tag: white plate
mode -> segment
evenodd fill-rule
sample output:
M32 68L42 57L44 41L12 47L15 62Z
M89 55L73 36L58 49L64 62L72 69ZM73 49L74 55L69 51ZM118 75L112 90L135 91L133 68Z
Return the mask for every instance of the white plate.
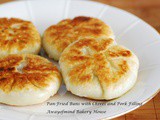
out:
M61 20L67 18L72 18L76 16L82 15L91 16L99 18L112 27L115 34L117 43L121 44L133 50L138 57L140 62L140 67L138 76L138 80L134 88L120 98L110 101L102 101L102 103L126 102L130 102L145 103L149 100L159 91L160 87L160 36L154 29L144 22L138 18L122 10L109 6L102 4L89 1L84 1L52 0L44 1L23 1L13 2L1 5L0 6L0 17L16 17L32 21L36 26L40 32L42 34L45 29L51 25L56 23ZM13 107L0 104L0 119L9 120L13 119L18 120L64 120L81 120L88 119L93 120L105 118L110 119L122 115L139 107L138 105L127 106L125 105L109 105L97 106L90 105L81 106L83 105L67 106L53 106L47 106L47 102L45 102L42 104L32 106L22 107ZM96 101L90 100L83 98L77 97L71 94L65 90L65 86L63 84L57 95L48 100L50 102L56 103L57 102L79 102L77 103L92 102L90 103L96 102L100 103L100 101ZM61 115L51 114L46 114L47 110L68 110L81 109L88 110L92 112L96 109L100 111L106 111L106 113L97 113L89 115L87 114L65 114Z

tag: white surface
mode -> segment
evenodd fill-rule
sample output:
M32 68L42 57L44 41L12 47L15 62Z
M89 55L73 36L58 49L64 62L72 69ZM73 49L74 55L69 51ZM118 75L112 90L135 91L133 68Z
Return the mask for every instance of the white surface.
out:
M113 102L115 101L124 102L128 101L145 102L155 94L160 88L160 51L160 35L152 28L147 24L138 18L124 11L120 10L116 8L93 2L87 1L54 0L42 1L21 1L4 4L0 6L0 17L18 17L24 19L33 21L36 26L40 32L42 34L45 29L51 25L56 23L61 20L65 18L72 18L76 16L83 15L91 16L99 18L111 26L116 36L116 40L118 44L124 45L130 49L138 56L140 63L140 68L138 76L138 81L132 90L123 96L117 99L107 102ZM0 119L9 120L13 119L16 120L64 120L82 120L87 119L94 120L104 118L112 118L121 115L130 111L138 107L139 106L71 106L73 107L63 106L59 107L55 106L47 106L46 102L38 105L23 107L13 107L0 104ZM57 95L47 101L54 102L64 102L68 101L75 102L84 102L88 101L93 102L95 101L74 96L65 90L65 86L62 86ZM101 110L105 110L108 112L105 114L94 114L90 115L86 114L74 114L60 115L46 114L47 109L54 110L61 110L86 109L92 110L96 109ZM106 102L105 100L101 102Z

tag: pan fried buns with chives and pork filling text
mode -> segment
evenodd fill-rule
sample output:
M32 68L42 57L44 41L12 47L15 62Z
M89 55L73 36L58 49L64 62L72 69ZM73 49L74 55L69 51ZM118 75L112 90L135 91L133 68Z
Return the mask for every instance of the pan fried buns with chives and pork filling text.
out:
M130 50L126 48L116 44L112 39L105 39L97 40L93 38L88 38L86 39L81 39L73 43L66 48L61 55L59 63L60 63L60 67L62 71L63 78L67 88L67 90L71 91L74 94L78 96L90 98L92 99L107 100L119 97L125 93L130 89L132 88L136 81L139 66L139 62L138 59L134 53L130 51Z
M19 54L23 53L38 54L40 50L41 46L41 40L40 35L35 27L30 21L26 21L16 18L0 18L0 57L7 56L5 55L12 54Z
M9 55L3 58L0 58L0 103L2 103L10 105L14 105L19 106L36 104L41 103L45 101L52 96L57 93L61 83L61 76L57 68L50 62L46 59L37 55L29 54L16 54L14 55Z
M55 60L59 60L59 58L64 49L70 44L75 41L81 38L91 37L96 38L114 38L113 32L112 31L110 27L100 20L96 18L87 17L81 16L77 17L73 18L75 19L67 19L63 20L56 25L50 26L44 33L43 39L42 41L43 47L46 52L49 56L50 58L54 58Z

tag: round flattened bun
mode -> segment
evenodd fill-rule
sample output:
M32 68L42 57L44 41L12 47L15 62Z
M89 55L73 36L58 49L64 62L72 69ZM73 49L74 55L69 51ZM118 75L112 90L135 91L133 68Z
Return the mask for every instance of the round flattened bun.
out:
M0 103L2 103L10 105L14 105L19 106L36 104L41 103L45 101L51 96L52 96L57 93L61 83L61 76L57 68L50 62L46 59L42 57L36 55L28 54L16 54L14 55L9 55L3 58L0 58Z
M62 71L62 75L67 88L67 90L71 91L72 93L78 96L102 100L107 100L119 97L125 93L130 89L132 88L135 83L137 78L137 74L139 66L139 62L137 57L128 49L119 45L116 45L112 39L105 39L97 40L92 38L89 38L85 39L81 39L73 43L66 48L63 52L61 56L59 61L61 70Z
M63 20L56 25L50 26L44 33L43 39L42 41L43 47L46 52L49 56L50 58L54 58L55 60L59 60L59 58L64 49L70 44L75 41L81 38L91 37L96 38L114 38L113 32L112 31L110 27L100 20L96 18L87 17L81 16L77 17L73 18L75 19L67 19Z
M31 54L38 54L40 50L41 46L41 40L40 35L35 27L30 21L26 21L16 18L0 18L0 57L7 56L5 55L12 54L20 54L24 53Z

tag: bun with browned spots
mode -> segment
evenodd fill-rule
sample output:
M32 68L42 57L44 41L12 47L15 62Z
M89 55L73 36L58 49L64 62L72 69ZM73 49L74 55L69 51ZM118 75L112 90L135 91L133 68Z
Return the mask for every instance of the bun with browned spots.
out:
M0 18L0 57L7 56L5 55L12 54L19 54L23 53L32 54L38 54L40 50L41 46L41 40L40 35L35 27L30 21L26 21L16 18Z
M113 32L112 31L110 27L100 20L96 18L87 17L81 16L77 17L73 18L75 19L67 19L63 20L56 25L53 25L48 28L44 33L43 39L42 41L43 47L46 52L49 56L50 58L54 58L55 60L59 60L59 58L64 49L70 44L75 41L81 38L85 38L89 37L96 38L114 38Z
M3 58L0 58L0 103L2 103L10 105L14 105L19 106L36 104L41 103L45 101L51 96L52 96L57 93L61 83L61 76L57 68L50 62L46 59L36 55L28 54L17 54L13 55L9 55Z
M118 45L111 39L105 39L107 38L102 39L88 38L83 38L73 43L66 48L63 52L61 56L59 61L61 70L62 71L62 75L67 88L67 90L71 91L72 93L78 96L90 98L95 99L103 100L103 99L107 100L119 97L125 93L134 86L135 82L136 82L139 65L139 63L138 59L135 54L128 49L122 46Z

